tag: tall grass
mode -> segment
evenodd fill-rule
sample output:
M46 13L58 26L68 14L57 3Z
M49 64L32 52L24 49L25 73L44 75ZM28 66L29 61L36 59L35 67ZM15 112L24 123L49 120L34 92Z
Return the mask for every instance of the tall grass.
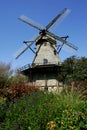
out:
M72 92L68 94L64 93L58 94L49 93L47 92L45 93L41 91L32 91L30 95L27 95L17 99L15 102L6 102L6 103L1 105L0 108L0 113L1 111L0 117L1 115L0 119L4 119L2 120L0 120L0 130L55 130L75 130L86 130L87 128L87 104L81 99L81 95L77 93L72 93Z

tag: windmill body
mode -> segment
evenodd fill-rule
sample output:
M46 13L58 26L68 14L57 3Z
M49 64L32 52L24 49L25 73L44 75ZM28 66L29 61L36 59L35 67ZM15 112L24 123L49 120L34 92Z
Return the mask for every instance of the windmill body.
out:
M56 35L49 31L49 30L54 23L58 20L65 16L65 15L69 13L69 11L66 7L62 12L55 17L44 29L31 21L25 16L21 16L19 19L24 22L33 27L39 30L39 34L34 40L30 41L24 41L24 42L26 45L27 46L16 55L16 59L21 55L29 48L34 54L35 55L31 65L27 66L25 66L19 69L21 72L23 74L27 76L28 76L28 81L30 85L31 83L37 86L39 86L40 89L51 91L55 91L57 92L61 91L60 83L58 78L60 73L59 74L61 67L61 61L59 56L59 52L60 52L64 44L65 44L70 47L76 50L77 50L77 47L74 45L66 41L66 40L68 37L69 36L63 37L59 37L61 36ZM35 44L36 46L36 51L34 51L31 47L32 44ZM62 44L58 44L57 40L58 41L62 42L60 43Z
M32 84L38 86L40 86L38 87L42 90L55 91L53 90L58 91L60 91L59 84L60 84L58 78L59 73L61 66L61 61L57 52L56 48L56 44L57 44L55 39L47 36L44 36L44 37L37 41L36 44L36 50L34 58L32 63L30 67L29 65L29 69L28 67L27 69L25 65L25 70L23 66L23 70L21 67L20 69L23 74L28 76L29 78L28 82L30 83L28 84Z
M34 58L33 63L35 65L40 65L53 64L57 64L61 62L58 54L56 50L56 43L55 39L49 38L46 36L44 37L37 42L36 45L36 54Z

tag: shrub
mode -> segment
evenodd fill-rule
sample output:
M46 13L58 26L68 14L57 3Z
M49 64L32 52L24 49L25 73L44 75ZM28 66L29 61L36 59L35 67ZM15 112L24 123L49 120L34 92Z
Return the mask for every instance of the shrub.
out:
M60 106L57 113L59 114L56 116L57 117L47 123L47 129L51 130L51 129L53 125L55 129L58 130L58 129L61 130L67 130L65 129L72 130L83 130L87 129L87 108L86 110L87 104L84 104L86 103L79 98L81 98L81 94L75 93L69 93L71 94L63 95L59 96L58 98L59 98L61 103L59 103Z
M82 93L84 101L85 100L87 100L87 79L79 81L77 81L75 83L75 88L74 86L75 91Z
M21 97L24 95L28 95L33 91L37 91L38 89L38 87L31 85L30 85L23 83L19 83L17 84L13 84L11 87L11 91L10 98L11 100L16 98Z
M3 105L5 105L4 110L5 108L4 114L4 118L2 122L1 120L1 130L3 129L8 130L54 130L52 129L59 130L57 129L63 130L68 129L70 130L75 129L79 129L77 130L83 129L83 130L87 129L87 104L82 100L80 98L79 94L75 93L65 94L58 94L46 93L39 91L35 91L31 93L30 94L29 96L27 95L20 98L15 102L14 103L12 102L5 104ZM2 105L1 110L3 107ZM3 114L3 111L2 112Z

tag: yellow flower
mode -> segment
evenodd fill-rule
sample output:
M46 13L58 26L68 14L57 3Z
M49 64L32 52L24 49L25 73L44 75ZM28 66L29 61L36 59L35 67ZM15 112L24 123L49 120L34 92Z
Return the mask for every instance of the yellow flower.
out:
M65 112L67 115L69 113L66 109Z
M71 128L69 129L74 130L74 127L72 126L69 127Z
M55 122L51 121L47 123L48 125L55 124L53 123Z
M66 119L70 120L72 119L68 118Z
M73 116L76 114L72 113L72 117Z
M56 127L55 123L52 121L51 121L46 124L50 126L49 129L50 130L51 130Z
M82 115L84 114L80 111L79 114Z
M68 112L67 110L66 114L70 113Z
M61 124L63 125L64 123L62 120Z

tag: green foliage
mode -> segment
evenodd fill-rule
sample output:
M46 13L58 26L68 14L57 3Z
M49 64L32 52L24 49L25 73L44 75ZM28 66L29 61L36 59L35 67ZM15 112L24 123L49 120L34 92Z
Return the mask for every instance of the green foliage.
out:
M71 130L78 129L78 130L82 129L86 129L87 127L87 120L86 122L87 118L87 112L86 108L87 104L85 106L85 103L80 99L81 97L81 95L77 93L71 93L66 95L65 94L61 96L63 97L60 96L60 100L62 104L60 105L62 105L62 109L60 113L61 114L57 116L53 121L56 127L55 126L56 130L58 129L63 130L67 129Z
M78 111L68 108L70 109L66 109L61 112L61 118L57 117L58 118L55 118L53 122L55 123L55 127L58 128L56 130L58 129L63 130L67 129L70 130L75 130L73 129L78 130L84 129L85 130L87 127L86 115L80 111Z
M55 130L67 130L86 130L87 128L87 104L86 100L84 100L82 100L81 95L76 92L77 93L73 92L75 91L67 93L63 92L60 94L45 93L40 91L34 86L29 86L26 84L27 78L19 74L12 76L11 73L12 72L10 66L8 65L1 64L0 69L0 130ZM81 92L85 93L85 99L86 99L87 91L87 58L83 57L81 58L77 58L74 56L65 60L63 63L61 74L59 76L60 80L67 84L71 83L74 80L77 91L80 89L82 91L78 91L81 93Z
M76 79L83 80L87 79L87 58L83 57L78 59L76 64L77 64L76 68L74 74L75 72L75 75Z
M66 83L69 83L73 81L80 80L78 81L87 79L87 58L84 57L78 58L74 56L73 56L69 58L68 58L63 62L62 67L62 72L61 73L62 77L61 75L61 80Z
M67 94L61 93L63 94L58 94L46 93L39 91L35 91L30 94L30 96L25 96L18 99L14 102L15 103L9 102L5 103L0 106L0 110L3 114L0 115L1 116L0 118L4 120L0 121L0 130L54 130L52 129L59 130L67 130L65 129L71 130L75 129L78 130L83 129L83 130L87 129L87 105L81 98L80 99L81 95L73 93Z

